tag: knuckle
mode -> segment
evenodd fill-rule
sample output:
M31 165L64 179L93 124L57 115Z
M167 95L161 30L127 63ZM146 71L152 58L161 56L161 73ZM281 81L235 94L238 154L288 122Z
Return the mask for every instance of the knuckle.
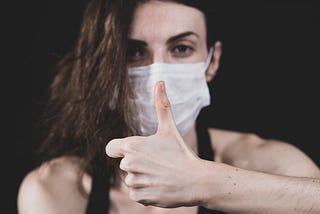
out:
M121 161L119 166L121 170L122 170L126 171L130 169L128 162L128 159L127 158L123 158Z
M135 184L135 176L131 173L130 173L126 176L125 180L125 184L129 187L133 187Z
M141 191L138 190L133 188L130 188L129 191L129 196L131 199L132 200L137 202L145 206L148 206L153 204L152 200L151 200L147 197L143 196L146 194L142 194Z
M130 188L129 192L129 196L131 199L132 200L137 202L141 200L141 198L139 196L138 192L134 189Z
M132 153L136 151L137 151L137 150L136 146L134 142L128 142L124 144L123 144L121 149L122 149L123 152L128 153Z
M133 158L127 157L126 157L122 159L120 163L120 167L119 165L120 169L121 169L125 171L133 171L136 166L135 162L136 162Z
M153 203L150 197L148 197L148 194L144 193L142 193L144 192L140 190L142 189L137 189L130 187L129 188L129 195L130 199L139 203L145 206L148 206L153 204Z
M169 101L170 100L164 100L162 104L164 104L162 106L164 110L170 110L171 109L171 105Z
M145 140L145 137L137 136L134 137L126 138L125 144L124 142L121 146L121 148L122 152L129 153L133 153L137 152L142 148L142 144Z

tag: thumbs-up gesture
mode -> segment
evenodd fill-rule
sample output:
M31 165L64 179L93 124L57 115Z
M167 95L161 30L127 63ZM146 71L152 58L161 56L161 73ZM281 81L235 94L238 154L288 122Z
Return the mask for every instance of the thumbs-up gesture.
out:
M192 206L199 202L198 194L196 187L199 180L200 173L197 173L201 164L201 159L188 147L179 133L175 124L170 105L166 92L164 81L159 81L155 87L155 103L158 120L158 129L156 134L145 137L139 136L129 137L122 139L115 139L109 142L106 148L107 155L113 158L122 158L120 165L120 169L128 173L123 181L129 190L129 194L131 199L145 205L151 205L161 207L165 207Z

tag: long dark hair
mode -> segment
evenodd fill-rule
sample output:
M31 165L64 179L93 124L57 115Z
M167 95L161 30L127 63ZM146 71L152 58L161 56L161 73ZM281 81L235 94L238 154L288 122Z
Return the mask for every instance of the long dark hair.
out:
M118 162L110 159L105 155L105 149L106 143L115 138L125 137L139 134L135 118L134 106L130 105L129 98L134 95L129 84L126 67L127 57L127 41L134 10L139 3L147 2L151 0L89 0L83 16L83 21L79 37L74 49L63 58L57 66L55 77L51 85L48 103L44 116L46 133L44 141L39 150L43 157L44 162L60 156L77 156L82 160L81 165L82 172L91 175L93 181L87 209L87 213L107 213L108 207L110 180L117 181ZM208 14L208 0L171 0L176 2L197 8ZM212 43L214 37L213 24L207 18L207 30L208 44ZM81 175L79 175L79 190L84 193L80 182Z

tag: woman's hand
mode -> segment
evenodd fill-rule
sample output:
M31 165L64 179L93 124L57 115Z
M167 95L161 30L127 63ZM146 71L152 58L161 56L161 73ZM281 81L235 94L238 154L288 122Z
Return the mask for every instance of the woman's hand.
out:
M200 199L196 190L197 182L200 180L196 177L201 175L196 171L200 169L201 161L197 156L186 144L176 128L169 101L166 94L164 82L161 81L156 84L155 91L155 103L158 119L158 129L156 134L146 137L137 136L120 139L111 140L106 147L106 151L107 155L113 158L122 158L120 164L120 168L127 173L124 183L128 186L131 199L136 201L145 205L152 205L160 207L194 206Z

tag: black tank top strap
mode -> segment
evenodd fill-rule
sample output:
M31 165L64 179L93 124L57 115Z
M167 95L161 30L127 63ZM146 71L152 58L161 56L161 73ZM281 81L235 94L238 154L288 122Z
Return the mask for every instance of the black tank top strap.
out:
M197 144L198 150L198 154L201 159L210 160L212 161L214 158L214 152L211 145L210 137L209 137L207 120L205 112L205 109L203 109L200 113L197 119L196 123L196 127L198 146Z
M89 196L88 203L86 209L86 214L105 214L109 213L110 200L109 195L110 188L110 184L109 180L110 176L108 170L106 170L96 169L92 176L92 188L91 192Z

